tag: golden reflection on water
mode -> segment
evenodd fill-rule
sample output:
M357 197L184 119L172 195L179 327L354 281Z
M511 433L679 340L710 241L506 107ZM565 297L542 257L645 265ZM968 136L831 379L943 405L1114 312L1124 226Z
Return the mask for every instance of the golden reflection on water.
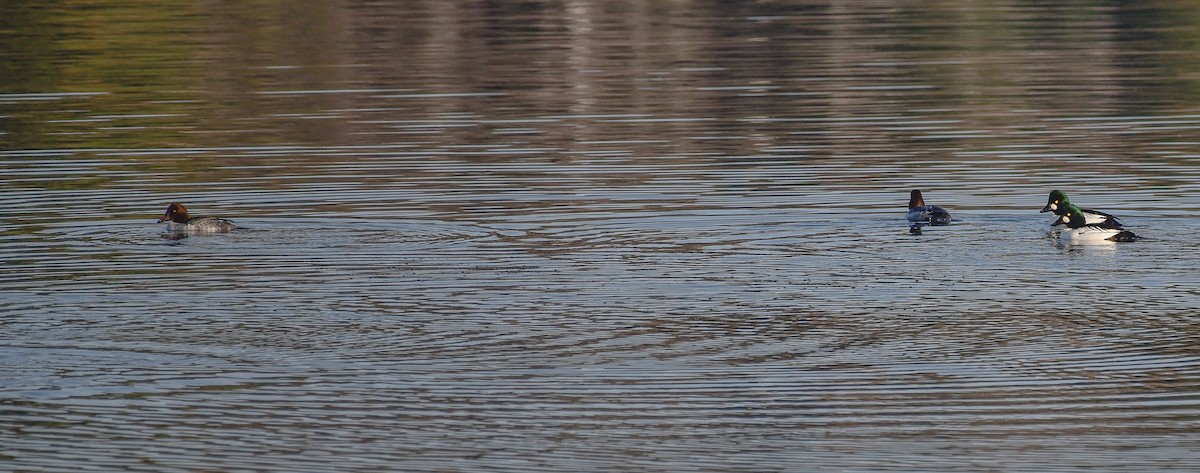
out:
M4 93L103 92L100 96L29 103L2 99L8 148L203 146L267 144L380 144L406 138L379 121L403 119L424 120L464 114L497 121L551 115L643 114L660 119L715 119L722 125L718 135L742 137L734 155L773 144L752 138L791 138L777 146L811 143L840 152L921 152L1031 142L1078 151L1093 135L1044 137L1037 134L1046 119L1081 116L1174 114L1195 97L1194 62L1185 48L1198 33L1178 12L1187 8L1167 3L1150 8L1105 4L949 8L879 4L726 4L586 2L505 3L407 2L396 5L313 2L244 4L176 3L147 5L113 3L89 8L48 9L10 3L3 14L18 41L4 52ZM599 121L568 127L534 126L536 133L521 135L533 143L567 143L641 134L644 128ZM498 126L479 125L428 135L445 143L485 143L496 140ZM799 136L734 120L807 118ZM654 135L672 137L715 131L685 122L654 123ZM269 94L289 90L363 90L359 93ZM862 119L889 119L892 133L880 133ZM853 138L858 148L842 149ZM119 117L93 122L97 115Z

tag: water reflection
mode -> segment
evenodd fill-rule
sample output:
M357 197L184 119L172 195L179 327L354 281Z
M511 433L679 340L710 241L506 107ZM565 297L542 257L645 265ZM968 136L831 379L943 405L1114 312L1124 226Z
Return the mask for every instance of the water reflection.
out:
M67 107L26 108L3 123L19 149L155 140L173 146L245 145L255 143L380 144L397 138L384 127L370 126L371 117L470 113L499 119L544 114L642 113L679 118L811 118L802 136L767 132L758 135L788 137L826 147L854 138L904 154L968 141L1008 141L1013 134L1036 140L1041 121L1075 115L1101 116L1160 109L1170 113L1196 89L1183 54L1156 54L1168 43L1176 53L1195 32L1168 3L1157 10L1103 4L942 10L878 5L699 5L687 3L621 8L592 3L472 4L449 5L408 2L399 6L327 4L273 8L220 5L109 6L60 17L19 3L7 6L10 27L33 39L50 27L70 32L57 42L29 42L26 48L11 48L4 59L15 73L5 75L9 91L105 92ZM545 142L559 143L629 132L610 126L541 131ZM96 109L127 111L160 119L92 127ZM493 136L458 129L443 142L480 142ZM873 117L911 117L912 125L887 118L888 134L861 120ZM1138 71L1179 71L1153 80ZM39 130L46 122L78 124ZM674 135L674 126L657 123L659 131ZM137 24L108 20L141 17ZM726 135L747 136L740 126ZM749 115L729 116L730 110L746 110ZM33 127L29 133L16 133L18 126ZM308 90L320 93L275 94Z
M57 5L54 9L20 2L0 5L0 27L12 33L10 47L0 48L0 322L6 335L0 355L0 460L20 470L117 469L305 469L508 470L654 469L763 470L796 468L925 470L1091 468L1124 471L1195 467L1198 296L1192 216L1200 209L1191 4L1039 4L934 5L782 3L474 2ZM1040 210L1051 188L1118 215L1148 240L1118 247L1063 247ZM246 227L227 234L164 241L155 219L176 199ZM909 237L904 205L912 188L927 190L955 214L956 224Z

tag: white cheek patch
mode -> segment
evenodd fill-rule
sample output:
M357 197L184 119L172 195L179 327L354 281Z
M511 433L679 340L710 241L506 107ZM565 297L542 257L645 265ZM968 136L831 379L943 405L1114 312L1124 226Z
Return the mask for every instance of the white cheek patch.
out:
M1068 216L1064 215L1062 218L1063 223L1068 223L1070 222L1070 218Z
M1051 205L1050 203L1050 208L1052 211L1058 209L1058 207L1057 203L1053 203Z

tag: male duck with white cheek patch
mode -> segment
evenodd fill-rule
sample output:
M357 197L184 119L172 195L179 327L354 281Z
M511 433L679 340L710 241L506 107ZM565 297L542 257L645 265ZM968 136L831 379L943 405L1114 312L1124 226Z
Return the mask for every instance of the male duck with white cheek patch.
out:
M1073 205L1067 197L1066 194L1059 190L1054 190L1050 192L1048 202L1040 212L1053 212L1060 217L1064 215L1068 207ZM1084 217L1087 224L1096 225L1106 225L1116 228L1123 227L1114 215L1090 209L1079 209ZM1059 225L1061 219L1056 219L1051 225Z
M1089 224L1083 211L1074 205L1067 204L1064 212L1055 223L1065 225L1069 228L1061 232L1060 238L1064 243L1075 244L1107 243L1114 242L1129 242L1141 238L1132 232L1123 229L1119 224L1111 223Z

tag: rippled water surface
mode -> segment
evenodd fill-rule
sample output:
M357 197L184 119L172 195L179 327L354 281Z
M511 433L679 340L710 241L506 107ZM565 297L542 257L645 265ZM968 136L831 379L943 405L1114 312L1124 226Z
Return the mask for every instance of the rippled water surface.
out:
M1194 4L968 4L509 2L80 4L0 6L0 144L0 469L22 471L134 470L423 471L1144 471L1200 469L1200 220L1200 65ZM1111 245L1063 246L1040 210L1052 188L1064 190L1076 203L1114 213L1144 240ZM228 217L243 227L233 233L170 238L155 221L173 200L197 214ZM910 236L903 214L911 188L954 213L956 223Z

